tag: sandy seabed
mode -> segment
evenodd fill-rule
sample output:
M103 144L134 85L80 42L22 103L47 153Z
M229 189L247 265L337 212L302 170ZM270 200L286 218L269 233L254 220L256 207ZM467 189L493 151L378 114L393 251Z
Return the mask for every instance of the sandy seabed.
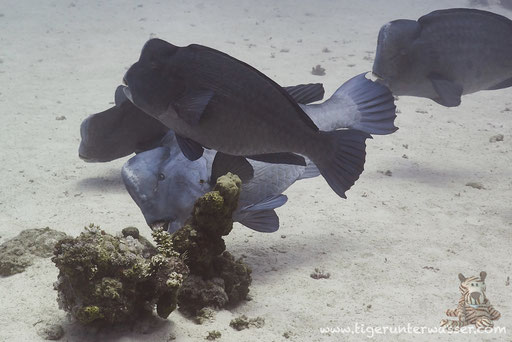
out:
M504 334L465 335L419 334L376 334L374 341L512 341L512 288L506 281L512 272L512 103L510 89L466 95L459 107L448 109L426 99L402 97L397 101L399 131L389 136L376 136L368 143L366 169L345 200L338 198L321 177L299 182L286 192L290 202L277 211L281 219L280 232L262 235L237 224L227 240L229 250L245 259L253 269L252 300L234 309L218 311L214 322L198 325L174 311L169 318L142 328L92 331L68 323L65 313L58 309L53 284L58 272L49 259L41 259L23 273L0 279L0 341L41 341L35 330L39 321L62 323L66 332L63 341L168 341L173 335L177 341L202 341L211 329L222 332L222 341L365 341L377 327L437 327L447 308L455 308L459 297L457 274L476 275L484 269L487 273L487 296L503 316L495 325L511 330ZM92 221L112 234L129 225L138 226L145 237L150 235L140 211L124 189L119 170L127 158L106 164L86 164L78 158L79 124L88 115L111 107L114 92L128 66L137 60L144 41L156 35L177 45L198 43L222 50L256 67L282 85L322 81L328 98L345 80L371 69L379 27L398 17L415 19L435 9L469 6L465 0L259 1L16 1L1 0L0 5L0 149L0 243L16 235L24 229L48 226L75 236ZM265 317L265 327L236 331L228 325L231 319L242 314ZM321 333L321 328L355 328L357 323L364 334ZM316 267L330 273L330 279L314 279L309 276ZM310 69L320 63L326 70L326 76L313 76ZM494 5L487 9L512 17L512 12ZM490 143L489 138L502 133L505 141ZM480 182L485 189L468 188L467 182Z

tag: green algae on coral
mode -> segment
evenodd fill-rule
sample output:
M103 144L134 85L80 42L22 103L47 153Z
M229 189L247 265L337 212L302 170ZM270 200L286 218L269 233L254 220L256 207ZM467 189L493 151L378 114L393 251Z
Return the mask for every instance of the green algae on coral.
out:
M171 245L160 245L159 241L169 241L165 239L157 240L157 248L131 227L127 235L126 230L118 236L108 234L96 226L90 225L76 238L67 238L60 241L55 248L55 255L52 260L60 270L55 287L58 292L59 307L70 313L81 324L98 323L116 323L134 320L142 314L152 310L156 303L158 314L165 319L177 307L177 292L183 280L188 275L188 268L175 253L168 252L164 255L159 252Z

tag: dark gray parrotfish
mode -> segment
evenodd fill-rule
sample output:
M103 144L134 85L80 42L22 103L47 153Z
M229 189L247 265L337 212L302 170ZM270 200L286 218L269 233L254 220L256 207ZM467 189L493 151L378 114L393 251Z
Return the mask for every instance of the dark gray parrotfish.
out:
M164 135L168 132L168 128L157 120L147 115L125 98L122 85L116 90L115 99L115 106L102 112L91 115L83 121L80 128L81 140L79 148L79 157L87 162L105 162L157 147Z
M370 135L356 130L342 130L322 133L287 92L269 78L252 67L222 52L199 45L190 45L186 47L178 47L159 39L152 39L145 44L138 62L131 66L124 77L127 97L137 106L175 131L181 150L191 161L200 158L205 147L234 156L242 156L261 161L305 165L304 155L313 161L333 190L345 199L345 193L357 180L364 169L366 140Z
M146 114L127 99L123 90L124 86L119 86L115 93L115 106L103 112L91 115L83 121L80 128L81 138L79 149L79 157L87 162L108 162L135 153L141 152L155 148L169 129L157 120ZM284 88L298 103L305 104L322 100L325 92L322 84L317 83L313 84L303 84Z
M479 91L505 88L512 86L512 21L503 16L485 11L473 9L447 9L435 11L422 17L417 21L400 19L386 24L380 29L375 61L373 67L374 74L397 95L406 95L430 98L444 106L451 107L460 105L462 95Z

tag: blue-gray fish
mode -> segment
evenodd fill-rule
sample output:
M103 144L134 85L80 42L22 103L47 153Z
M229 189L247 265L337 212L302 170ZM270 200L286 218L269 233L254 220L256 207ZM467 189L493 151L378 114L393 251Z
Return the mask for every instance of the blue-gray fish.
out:
M489 90L505 88L512 86L512 21L505 17L494 13L473 9L456 9L437 10L420 18L416 21L403 19L390 22L384 25L379 32L376 56L373 67L374 74L397 95L406 95L430 98L442 105L449 107L458 106L461 101L461 95L473 93L482 90Z
M353 185L363 171L365 159L365 141L370 135L357 130L344 130L325 132L320 130L286 91L272 80L252 67L222 52L200 45L178 47L159 39L152 39L144 45L139 59L125 74L126 94L135 105L164 124L175 132L178 143L185 156L192 160L198 159L203 154L203 146L234 156L242 156L268 162L306 165L302 155L312 160L333 190L341 197L346 198L345 192Z
M199 197L211 189L217 177L227 172L232 172L241 176L243 181L238 210L233 214L233 219L252 229L262 232L273 232L279 228L279 220L274 209L286 203L286 196L281 194L297 180L319 176L318 170L312 162L307 159L307 166L268 163L250 160L248 166L243 158L237 159L207 149L199 159L191 161L182 154L178 146L174 133L170 131L159 148L141 153L131 158L123 167L122 172L123 180L128 191L141 210L149 226L165 225L171 233L181 227L190 214L194 203ZM355 77L345 83L326 101L319 105L300 105L314 122L323 130L334 130L340 128L356 128L368 133L379 134L389 134L395 131L394 120L396 116L393 96L385 86L369 81L363 74ZM313 97L301 95L311 93L311 87L287 88L298 102L307 103Z
M87 162L107 162L112 160L157 147L163 137L167 133L168 128L157 120L147 115L125 98L122 85L116 90L115 97L115 106L102 112L96 114L92 114L83 121L80 127L81 141L79 147L79 157Z

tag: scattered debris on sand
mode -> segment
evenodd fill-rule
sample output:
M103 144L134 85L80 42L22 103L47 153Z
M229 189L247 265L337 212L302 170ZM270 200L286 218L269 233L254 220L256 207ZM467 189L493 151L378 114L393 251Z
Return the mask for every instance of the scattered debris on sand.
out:
M477 182L469 182L465 184L466 186L474 188L480 190L485 190L486 188L481 184L483 183Z
M264 326L265 322L264 318L260 317L253 318L249 318L244 315L242 315L232 320L231 319L230 326L233 328L239 331L250 328L254 327L255 328L261 328Z
M211 341L219 339L222 335L219 331L215 330L211 331L209 331L208 334L205 339L207 340L211 340Z
M313 271L310 275L311 278L316 279L326 279L330 278L330 273L326 272L323 270L319 268L316 268L315 267L314 272Z
M502 134L497 134L499 135L495 135L491 137L490 136L489 142L491 143L500 142L504 140L504 135Z
M327 73L325 73L325 68L321 67L320 65L316 65L316 66L312 68L311 74L319 76L323 76Z

